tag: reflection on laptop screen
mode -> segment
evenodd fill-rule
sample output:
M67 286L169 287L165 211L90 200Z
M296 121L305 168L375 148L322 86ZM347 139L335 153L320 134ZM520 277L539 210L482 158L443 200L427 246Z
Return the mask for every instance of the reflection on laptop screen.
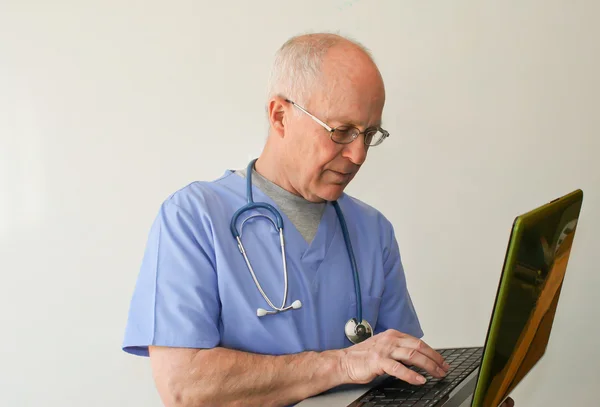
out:
M508 277L505 281L503 307L496 310L497 332L495 345L487 351L492 351L490 369L479 385L485 395L483 406L498 406L501 402L525 376L545 353L570 253L580 208L582 202L576 202L552 213L525 221L523 225L520 242L511 267L506 272Z

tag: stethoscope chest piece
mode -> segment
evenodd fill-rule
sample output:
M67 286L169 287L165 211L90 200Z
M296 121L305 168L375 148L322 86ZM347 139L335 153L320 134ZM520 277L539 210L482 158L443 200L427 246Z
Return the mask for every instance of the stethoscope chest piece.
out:
M345 333L347 337L353 344L357 344L373 336L372 328L368 321L363 319L361 324L357 324L357 320L355 318L351 318L345 325Z

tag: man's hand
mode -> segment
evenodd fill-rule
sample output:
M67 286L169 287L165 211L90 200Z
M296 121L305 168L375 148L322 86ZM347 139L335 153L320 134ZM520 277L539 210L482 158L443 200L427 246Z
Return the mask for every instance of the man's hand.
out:
M414 385L424 384L424 377L405 366L415 366L423 369L433 376L440 378L445 376L450 366L446 363L441 355L420 339L411 336L394 330L388 330L346 349L341 361L342 371L346 378L343 382L360 383L368 383L384 373ZM514 400L509 396L500 407L514 407Z
M515 404L513 399L509 397L505 401L500 407L514 407Z
M418 385L425 383L425 378L416 372L407 368L406 365L422 368L434 377L440 378L445 376L450 366L444 360L441 355L420 339L402 333L395 330L390 330L378 334L360 343L345 349L345 354L342 359L342 371L350 383L367 383L386 373L411 384Z

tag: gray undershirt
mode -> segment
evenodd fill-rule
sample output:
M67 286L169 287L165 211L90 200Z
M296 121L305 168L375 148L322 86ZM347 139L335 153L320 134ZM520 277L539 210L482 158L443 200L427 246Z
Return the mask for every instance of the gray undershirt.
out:
M308 201L302 197L295 195L275 184L253 170L252 179L252 184L258 188L276 203L277 206L282 212L292 223L308 243L311 243L317 231L321 218L326 206L326 202L321 202L317 203ZM234 173L244 178L246 177L246 169L233 171Z

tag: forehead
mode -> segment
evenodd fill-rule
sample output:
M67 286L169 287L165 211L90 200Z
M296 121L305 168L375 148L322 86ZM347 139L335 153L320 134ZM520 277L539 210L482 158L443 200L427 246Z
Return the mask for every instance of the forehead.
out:
M380 124L385 98L385 92L381 76L377 68L366 55L346 52L339 52L328 56L325 60L322 69L321 83L314 96L316 96L314 105L323 116L325 120L335 121L339 124L347 123L362 126L370 126Z
M332 126L346 124L350 124L359 127L364 127L377 126L381 125L383 107L384 103L382 98L375 98L365 97L361 95L357 97L350 97L350 95L344 95L344 97L334 97L324 98L321 103L318 103L319 111L323 116L323 120Z

